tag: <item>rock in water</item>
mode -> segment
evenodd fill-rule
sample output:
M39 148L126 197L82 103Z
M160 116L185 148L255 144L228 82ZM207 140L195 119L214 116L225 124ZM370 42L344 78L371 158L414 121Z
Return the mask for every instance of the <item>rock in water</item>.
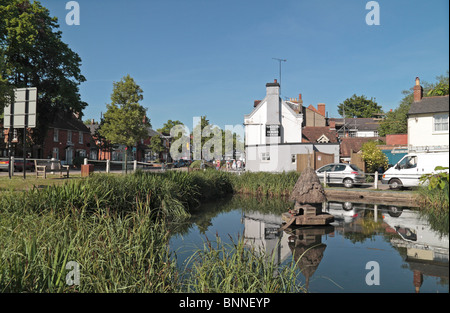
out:
M307 167L302 173L295 185L290 197L290 200L302 204L317 204L322 203L327 201L324 189L316 173L313 168Z

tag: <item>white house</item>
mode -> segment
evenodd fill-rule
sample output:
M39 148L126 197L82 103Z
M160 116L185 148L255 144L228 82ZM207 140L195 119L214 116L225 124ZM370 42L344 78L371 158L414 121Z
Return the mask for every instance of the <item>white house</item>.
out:
M408 115L408 147L409 151L434 151L449 150L449 95L445 96L423 97L423 89L420 85L420 80L416 77L416 84L414 88L414 101L411 105Z
M245 136L246 168L249 171L261 171L276 172L296 170L296 154L311 154L314 150L335 155L337 161L339 158L339 144L326 144L302 143L302 130L303 114L300 113L302 109L301 104L282 100L280 96L280 86L276 80L272 83L266 84L266 97L261 101L255 101L254 110L249 114L244 116Z

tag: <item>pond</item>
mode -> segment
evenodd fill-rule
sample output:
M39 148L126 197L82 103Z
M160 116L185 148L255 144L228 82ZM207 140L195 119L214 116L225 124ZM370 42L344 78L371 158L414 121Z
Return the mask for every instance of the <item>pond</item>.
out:
M329 202L324 205L324 210L335 216L335 220L331 225L320 227L304 227L289 231L278 232L282 224L281 213L285 212L291 203L278 199L261 200L239 196L235 196L216 203L204 204L195 211L188 222L178 226L170 243L171 250L176 253L179 266L208 240L214 240L217 234L224 242L243 238L248 246L252 245L274 254L278 264L289 263L294 257L299 270L299 282L310 293L396 292L449 293L449 250L448 221L443 231L438 228L440 221L431 221L418 210L413 208L368 204Z

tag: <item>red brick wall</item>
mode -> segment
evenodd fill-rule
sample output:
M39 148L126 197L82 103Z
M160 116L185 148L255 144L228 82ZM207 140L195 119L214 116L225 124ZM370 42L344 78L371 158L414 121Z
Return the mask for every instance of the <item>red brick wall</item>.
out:
M386 145L407 145L407 134L395 134L393 135L386 135Z
M67 141L68 134L68 130L59 129L59 138L58 142L54 142L54 129L52 128L48 130L47 135L45 139L43 149L43 153L42 157L45 158L52 157L53 152L53 148L57 147L59 150L59 160L66 160L66 152L65 148L68 146ZM73 149L73 157L77 156L76 155L76 150L81 149L86 150L86 156L89 157L90 151L90 147L86 146L90 141L90 134L83 132L83 144L79 143L79 131L72 131L72 142L71 146Z

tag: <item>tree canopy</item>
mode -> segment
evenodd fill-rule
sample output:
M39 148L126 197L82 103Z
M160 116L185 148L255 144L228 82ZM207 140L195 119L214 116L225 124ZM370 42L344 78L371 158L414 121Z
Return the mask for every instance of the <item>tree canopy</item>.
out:
M4 97L6 86L17 88L30 87L36 87L38 91L37 123L38 128L34 133L39 141L43 140L48 124L58 110L71 111L78 114L81 118L83 109L88 105L83 102L79 93L79 85L86 80L81 73L81 59L78 54L71 50L67 44L62 41L62 32L58 30L59 27L57 17L50 17L49 10L36 1L24 0L0 0L0 49L3 55L0 69L1 71L0 98ZM0 111L4 110L0 106Z
M378 105L374 98L368 99L364 95L358 96L355 93L352 97L348 98L338 105L338 114L346 118L368 118L373 117L374 114L382 112L382 107Z
M127 147L131 147L141 140L148 138L148 128L151 127L150 121L146 115L146 109L138 103L143 100L142 90L130 75L127 75L118 82L113 82L113 92L111 96L111 103L107 105L107 110L104 116L104 120L98 132L112 143L115 144L125 145Z

